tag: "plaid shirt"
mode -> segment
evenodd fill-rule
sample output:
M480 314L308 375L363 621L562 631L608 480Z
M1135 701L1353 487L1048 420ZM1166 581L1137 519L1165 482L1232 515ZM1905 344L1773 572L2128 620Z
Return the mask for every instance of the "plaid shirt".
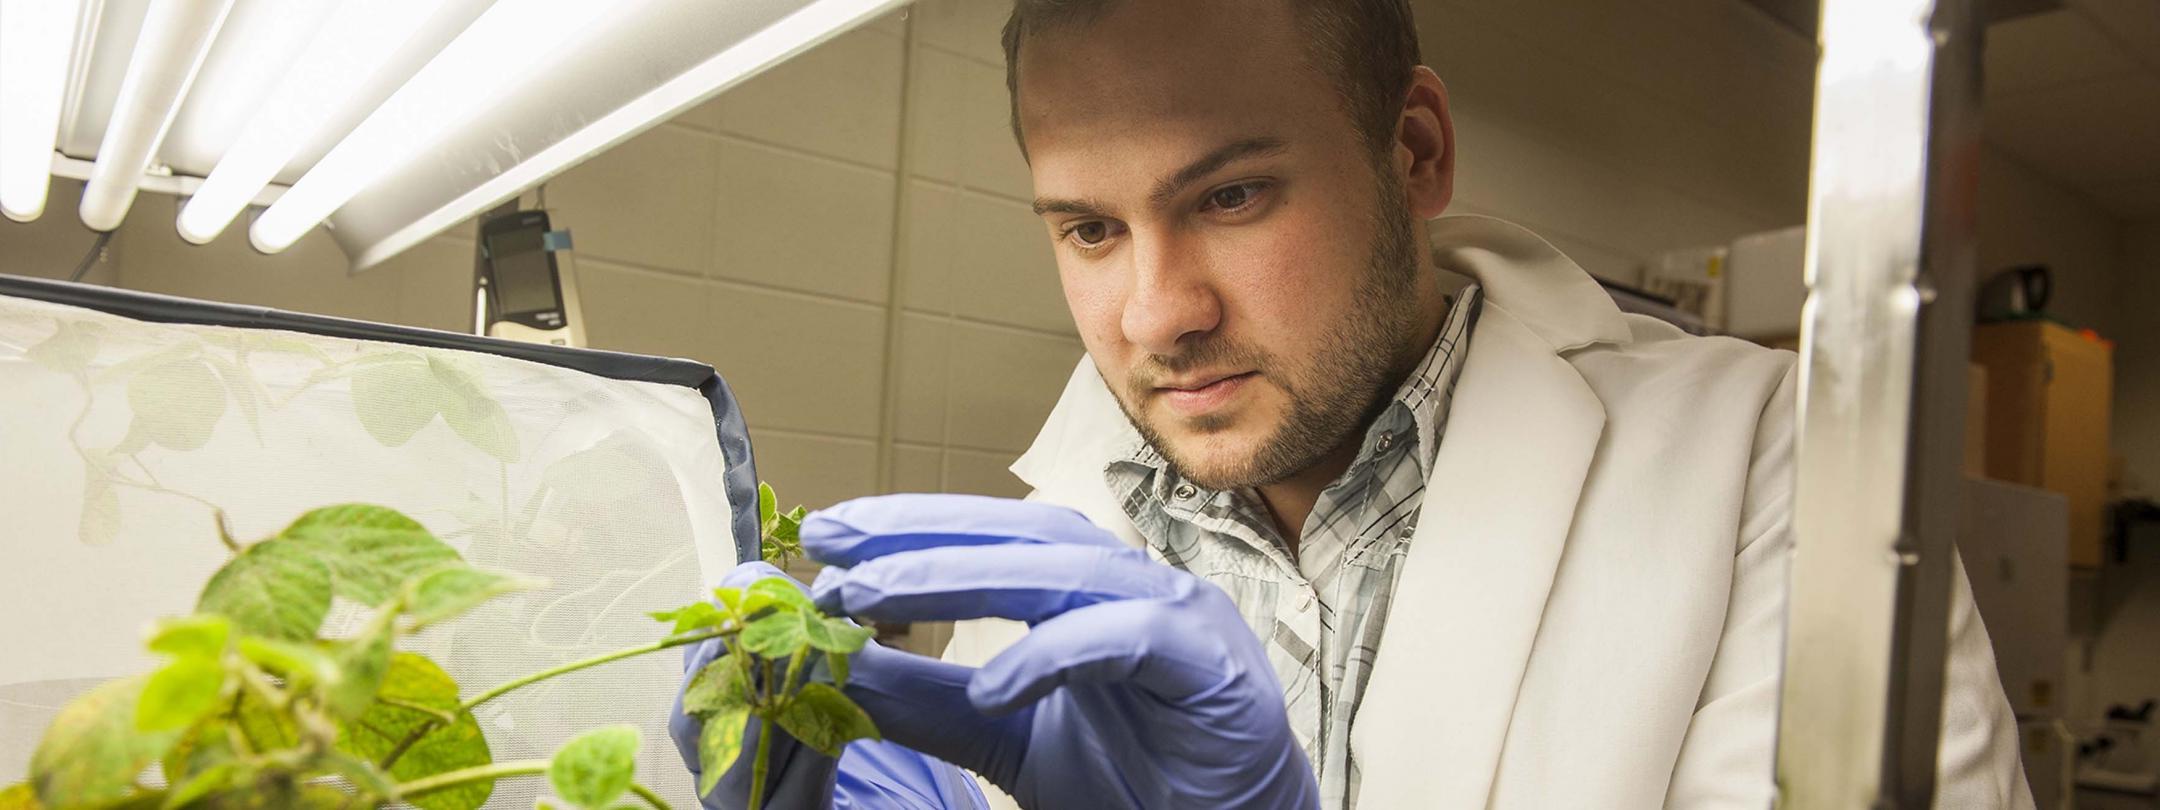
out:
M1457 295L1437 341L1367 431L1353 465L1322 492L1304 525L1294 561L1255 491L1210 491L1182 480L1144 440L1106 468L1105 478L1155 555L1226 590L1256 634L1262 638L1284 692L1291 726L1317 773L1325 808L1355 807L1359 774L1348 731L1367 681L1444 426L1460 364L1483 298L1474 284Z

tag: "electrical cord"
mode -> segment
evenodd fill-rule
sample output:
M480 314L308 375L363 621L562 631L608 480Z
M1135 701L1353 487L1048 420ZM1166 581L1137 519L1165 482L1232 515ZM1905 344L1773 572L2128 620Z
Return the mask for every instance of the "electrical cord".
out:
M104 260L107 247L112 236L113 231L103 231L98 233L95 241L74 270L69 279L70 282L79 282L93 265L100 263Z

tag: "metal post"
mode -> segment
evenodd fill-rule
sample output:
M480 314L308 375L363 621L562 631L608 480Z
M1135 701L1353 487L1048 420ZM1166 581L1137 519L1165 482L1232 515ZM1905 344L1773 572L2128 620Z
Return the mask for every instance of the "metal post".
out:
M1808 244L1794 522L1796 536L1777 758L1779 805L1784 808L1926 808L1932 798L1941 707L1953 533L1957 516L1973 266L1974 194L1977 172L1981 24L1972 0L1824 0L1810 192Z

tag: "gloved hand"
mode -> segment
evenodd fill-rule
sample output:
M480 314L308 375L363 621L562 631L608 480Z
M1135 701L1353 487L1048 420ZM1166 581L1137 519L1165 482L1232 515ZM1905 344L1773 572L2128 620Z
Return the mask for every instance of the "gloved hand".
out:
M812 590L823 610L882 621L933 621L999 617L1029 622L1032 632L978 670L888 650L866 651L852 669L848 693L870 713L887 739L980 773L1030 808L1184 807L1311 808L1319 802L1313 772L1290 730L1280 689L1260 644L1224 593L1200 579L1149 559L1071 510L1028 502L958 495L896 495L855 500L808 516L800 534L810 557L845 569L827 569Z
M765 795L767 808L874 808L878 810L971 810L988 806L971 778L950 766L889 742L863 740L851 743L837 760L780 733L770 744ZM747 723L742 754L701 803L711 810L735 810L747 804L753 756L762 726L754 718ZM669 720L670 736L696 784L701 775L698 741L704 722L683 712L680 689ZM886 649L872 642L852 658L851 679L892 677L895 669L875 662L918 657ZM764 578L778 577L802 588L779 569L762 561L740 565L723 578L722 586L740 588ZM685 647L684 685L727 649L718 638Z

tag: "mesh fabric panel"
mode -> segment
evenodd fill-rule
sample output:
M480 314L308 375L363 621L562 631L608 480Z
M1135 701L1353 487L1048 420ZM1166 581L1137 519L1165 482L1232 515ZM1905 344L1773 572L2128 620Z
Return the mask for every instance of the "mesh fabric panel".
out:
M643 614L700 598L702 580L722 573L736 556L713 408L696 390L673 385L623 381L496 355L269 330L149 323L70 306L0 296L0 612L0 785L20 780L43 728L60 705L103 679L146 671L156 663L140 646L153 618L191 613L199 587L226 558L212 516L221 510L240 540L267 537L310 508L355 501L390 506L418 520L477 565L546 577L552 587L498 600L402 643L439 661L469 694L517 675L659 638L664 628ZM671 798L691 799L691 787L664 731L681 657L668 651L603 666L513 693L477 710L497 761L545 757L570 735L608 723L635 722L647 733L638 778ZM498 783L489 807L531 807L545 780L528 778ZM324 633L341 636L361 618L359 606L339 604Z

